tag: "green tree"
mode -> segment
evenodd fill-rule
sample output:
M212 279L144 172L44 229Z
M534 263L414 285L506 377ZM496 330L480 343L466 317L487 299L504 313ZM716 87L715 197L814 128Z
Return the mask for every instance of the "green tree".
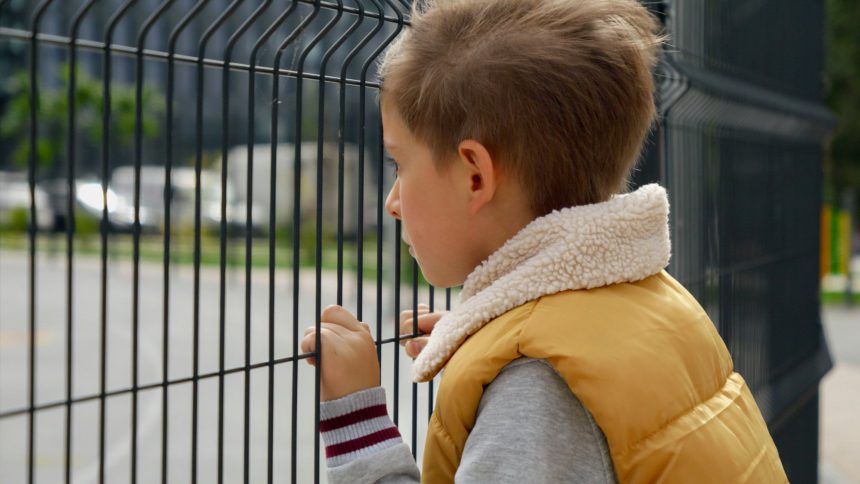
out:
M828 181L837 194L845 187L860 188L860 27L860 3L856 0L826 0L826 101L831 110L837 114L838 125L829 144L826 165Z
M38 167L51 167L66 149L68 131L67 127L69 107L68 90L71 72L67 63L61 67L61 86L51 89L40 89L38 93L38 111L39 133L36 146ZM0 123L0 136L10 141L14 147L11 154L11 162L14 166L26 167L30 156L29 130L30 122L30 87L29 70L20 70L9 79L7 89L10 94L8 108ZM78 135L85 135L84 142L96 147L102 139L102 113L104 106L103 85L81 69L76 68L75 107ZM127 147L133 142L135 125L135 90L133 86L114 82L111 86L111 137L114 146ZM144 86L142 93L143 114L142 119L142 134L146 137L157 137L160 129L159 116L164 110L164 99L157 90L149 86Z

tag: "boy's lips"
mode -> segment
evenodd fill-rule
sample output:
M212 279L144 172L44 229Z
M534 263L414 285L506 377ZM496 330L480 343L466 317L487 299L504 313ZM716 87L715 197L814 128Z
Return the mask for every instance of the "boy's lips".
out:
M402 236L401 237L402 241L407 245L409 254L414 257L414 253L410 242L404 235Z

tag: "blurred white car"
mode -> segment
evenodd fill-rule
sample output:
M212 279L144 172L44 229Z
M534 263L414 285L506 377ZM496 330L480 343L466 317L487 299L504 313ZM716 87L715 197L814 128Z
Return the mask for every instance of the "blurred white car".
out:
M165 168L160 166L142 166L140 172L140 196L139 213L142 229L159 230L163 229L165 221L164 203L165 197ZM171 170L171 225L191 227L194 222L196 175L192 167L178 167ZM131 225L134 220L135 180L135 171L133 166L125 166L114 169L109 188L116 198L116 209L111 211L110 196L108 200L108 209L112 212L111 219L114 223ZM210 230L216 230L220 227L221 217L221 173L213 170L202 170L201 175L201 225ZM226 193L226 208L227 222L233 232L244 229L246 217L246 206L236 199L232 184L228 182ZM258 206L254 205L251 212L252 226L258 229L265 224L265 215Z

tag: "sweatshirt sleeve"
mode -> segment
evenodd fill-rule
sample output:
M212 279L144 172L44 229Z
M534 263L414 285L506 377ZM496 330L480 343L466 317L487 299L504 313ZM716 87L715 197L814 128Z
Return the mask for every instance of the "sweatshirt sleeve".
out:
M521 482L616 483L615 474L605 437L589 413L571 391L565 382L545 360L522 358L509 363L485 390L479 405L476 422L466 442L455 480L464 483L477 482L516 483Z
M542 360L523 358L510 363L485 390L479 405L476 423L466 442L460 464L455 477L456 482L569 482L612 483L616 481L605 438L591 416L551 367ZM363 483L378 482L402 484L421 482L416 462L387 413L384 389L377 387L322 404L320 426L326 449L329 483Z
M381 482L395 484L420 483L418 467L407 444L403 441L397 428L389 417L386 406L385 391L381 386L348 395L340 399L320 403L320 430L325 446L328 482L332 484L345 483L364 483Z

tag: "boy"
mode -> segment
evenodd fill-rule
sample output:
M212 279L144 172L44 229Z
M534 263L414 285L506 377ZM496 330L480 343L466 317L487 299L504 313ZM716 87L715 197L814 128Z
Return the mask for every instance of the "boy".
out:
M385 143L396 164L397 178L385 204L389 214L402 221L404 238L428 281L439 288L463 285L459 306L448 314L420 312L418 326L430 336L408 342L416 381L427 381L445 367L428 430L421 473L387 414L374 343L366 326L341 307L331 305L321 314L323 359L321 423L331 482L778 482L787 481L778 454L751 394L709 318L692 296L664 270L670 257L667 193L655 184L621 195L655 116L652 71L662 39L657 22L636 0L440 0L413 14L411 27L386 54L381 65L381 107ZM314 351L316 334L310 327L301 343L303 351ZM400 320L407 329L412 326L410 310Z

